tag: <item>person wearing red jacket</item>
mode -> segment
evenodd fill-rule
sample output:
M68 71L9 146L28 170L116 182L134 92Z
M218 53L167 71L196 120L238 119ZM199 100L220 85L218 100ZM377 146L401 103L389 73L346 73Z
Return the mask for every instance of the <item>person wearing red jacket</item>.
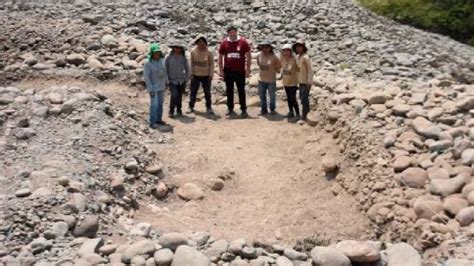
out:
M242 118L247 118L248 116L247 112L245 86L246 78L250 77L251 57L251 49L247 40L239 35L236 26L230 26L227 30L228 35L221 43L219 47L219 58L218 56L219 72L220 76L223 77L226 85L227 103L228 111L227 116L235 116L234 107L234 83L237 87L240 106L242 113Z

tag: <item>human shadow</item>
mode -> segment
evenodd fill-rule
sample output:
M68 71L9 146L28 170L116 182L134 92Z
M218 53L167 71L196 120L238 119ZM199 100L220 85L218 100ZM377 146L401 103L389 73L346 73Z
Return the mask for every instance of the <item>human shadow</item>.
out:
M285 116L277 112L273 113L272 115L272 113L266 114L261 116L268 120L271 121L283 121L285 118Z
M226 115L226 119L231 120L245 120L258 119L258 117L253 116L249 114L245 117L242 117L242 115L236 113L231 115Z
M287 116L286 118L288 123L296 124L301 118L299 117L295 117L297 116L293 117L289 117Z
M206 112L205 112L194 110L194 114L197 116L203 117L203 118L211 120L216 121L222 118L223 117L215 113L211 114L209 114Z
M176 120L182 123L186 124L190 124L195 122L196 118L194 117L189 116L185 115L181 115L179 116L174 116L169 118L175 120Z
M173 133L174 131L174 127L170 124L166 124L164 125L159 125L157 129L159 131L163 133Z

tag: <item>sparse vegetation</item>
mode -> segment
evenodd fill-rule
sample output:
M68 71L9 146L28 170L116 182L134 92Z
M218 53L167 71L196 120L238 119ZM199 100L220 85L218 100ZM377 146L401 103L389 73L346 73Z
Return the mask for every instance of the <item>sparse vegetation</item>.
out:
M296 245L295 245L294 249L301 252L307 252L311 251L314 247L319 246L328 246L331 244L331 240L316 233L313 237L309 237L302 240L297 241Z
M474 1L470 0L359 0L362 5L376 13L386 16L397 21L417 27L426 30L442 34L447 35L461 42L474 46Z

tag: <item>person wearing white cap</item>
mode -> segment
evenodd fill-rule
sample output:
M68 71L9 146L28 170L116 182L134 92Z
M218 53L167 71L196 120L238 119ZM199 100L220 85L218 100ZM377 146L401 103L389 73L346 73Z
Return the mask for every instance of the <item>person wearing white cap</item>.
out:
M259 85L258 85L260 100L260 105L261 109L260 114L264 115L268 114L267 99L267 90L269 95L270 101L269 105L271 114L275 114L276 110L276 74L281 70L281 64L279 59L274 53L274 48L270 40L266 40L259 44L258 48L260 52L257 57L257 64L259 68Z
M282 53L280 59L282 67L282 82L287 96L287 100L289 111L287 117L290 118L296 117L299 118L300 114L299 108L296 96L298 88L298 69L296 61L292 51L292 44L287 44L282 47Z

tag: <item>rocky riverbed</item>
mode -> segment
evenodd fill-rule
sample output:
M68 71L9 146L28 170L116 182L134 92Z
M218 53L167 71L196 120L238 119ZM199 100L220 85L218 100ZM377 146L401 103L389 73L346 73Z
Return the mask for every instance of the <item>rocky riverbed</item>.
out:
M320 1L310 5L249 3L217 4L165 3L141 1L136 3L61 5L32 3L26 5L0 4L0 129L1 181L0 254L2 263L9 265L70 265L126 264L145 265L420 265L472 265L474 245L474 183L472 179L474 158L474 49L441 36L423 32L373 15L348 1ZM142 91L141 71L149 42L156 41L165 45L174 38L189 43L198 33L207 33L212 49L224 35L225 27L230 23L237 25L243 34L255 44L270 36L277 47L302 37L307 40L316 73L312 97L313 110L309 123L301 126L331 134L337 143L338 156L324 158L320 171L331 178L333 195L350 195L371 222L371 232L356 240L309 238L292 246L241 239L216 239L206 232L163 232L148 222L137 222L134 215L144 201L164 202L175 195L189 202L200 200L209 191L193 183L179 186L167 183L166 170L153 144L173 144L171 128L154 131L148 129L143 111L129 105ZM112 100L94 85L106 81L118 81L130 85L127 97L120 101ZM222 96L222 83L215 78L216 105ZM228 178L224 175L215 179L214 186L224 187ZM257 76L249 79L249 95L254 94ZM71 86L75 79L94 80ZM21 83L25 80L33 80L27 87ZM54 85L46 79L59 79Z

